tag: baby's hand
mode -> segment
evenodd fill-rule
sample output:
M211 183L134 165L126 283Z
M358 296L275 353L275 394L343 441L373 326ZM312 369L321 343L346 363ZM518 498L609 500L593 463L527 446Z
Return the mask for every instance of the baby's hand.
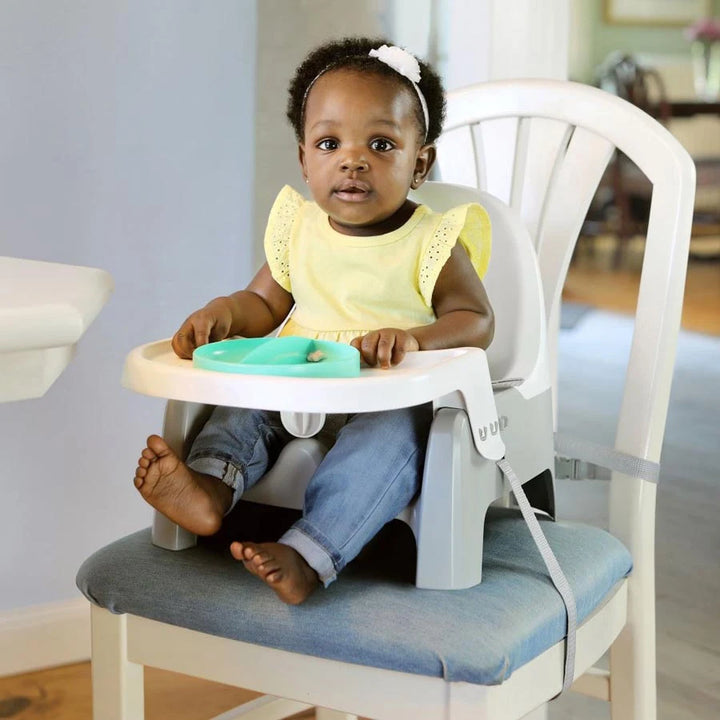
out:
M393 328L383 328L352 340L351 345L360 351L362 360L371 367L379 366L380 368L387 369L400 363L408 352L419 351L419 344L416 338L407 331Z
M232 322L232 313L224 298L219 298L210 302L203 308L191 314L183 323L172 339L172 348L179 357L186 359L190 359L195 348L208 343L225 339L229 334Z

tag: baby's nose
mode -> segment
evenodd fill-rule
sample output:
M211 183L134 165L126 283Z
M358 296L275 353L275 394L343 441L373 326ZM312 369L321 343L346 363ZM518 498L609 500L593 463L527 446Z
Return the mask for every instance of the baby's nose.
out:
M363 171L368 169L368 163L365 157L361 154L356 154L352 153L345 156L342 161L341 165L342 171Z

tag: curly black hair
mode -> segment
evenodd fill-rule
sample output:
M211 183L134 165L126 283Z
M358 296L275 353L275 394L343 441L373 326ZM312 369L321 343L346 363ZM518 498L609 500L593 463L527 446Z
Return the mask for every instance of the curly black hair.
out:
M339 40L328 42L309 53L297 69L289 85L288 93L287 116L294 130L298 142L302 142L304 135L304 113L306 96L314 81L323 73L329 70L345 68L374 73L383 77L391 78L410 89L415 99L417 121L422 135L426 131L425 143L434 143L441 133L445 115L445 94L441 79L430 65L418 59L421 75L418 85L427 103L429 122L429 128L424 128L425 122L419 99L411 81L377 59L368 55L369 51L384 44L391 45L389 41L383 38L348 37Z

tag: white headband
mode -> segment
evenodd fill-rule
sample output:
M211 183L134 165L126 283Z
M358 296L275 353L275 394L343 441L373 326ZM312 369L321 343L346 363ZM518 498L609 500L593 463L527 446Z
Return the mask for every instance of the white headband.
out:
M417 94L422 110L424 122L424 136L426 140L429 129L429 114L426 101L418 85L421 77L420 66L416 58L404 49L397 46L382 45L379 49L370 49L368 55L377 59L391 68L410 81ZM320 77L336 66L332 63L320 71L308 85L305 91L301 107L301 115L304 115L306 101L311 89Z
M410 53L404 49L397 46L382 45L381 48L369 50L369 56L376 58L409 80L412 84L418 97L422 109L425 127L425 137L426 139L429 128L429 114L426 101L420 89L418 84L421 78L420 66L416 58Z

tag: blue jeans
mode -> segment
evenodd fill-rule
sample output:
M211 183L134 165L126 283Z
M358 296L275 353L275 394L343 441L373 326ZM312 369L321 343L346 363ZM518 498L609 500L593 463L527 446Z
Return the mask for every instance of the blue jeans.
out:
M301 554L327 586L337 575L385 525L404 509L420 489L426 448L432 416L431 404L397 410L328 417L319 439L332 446L311 479L306 491L303 515L279 540ZM193 469L220 479L234 490L234 503L264 475L293 436L282 426L279 413L218 406L194 442L186 463Z

